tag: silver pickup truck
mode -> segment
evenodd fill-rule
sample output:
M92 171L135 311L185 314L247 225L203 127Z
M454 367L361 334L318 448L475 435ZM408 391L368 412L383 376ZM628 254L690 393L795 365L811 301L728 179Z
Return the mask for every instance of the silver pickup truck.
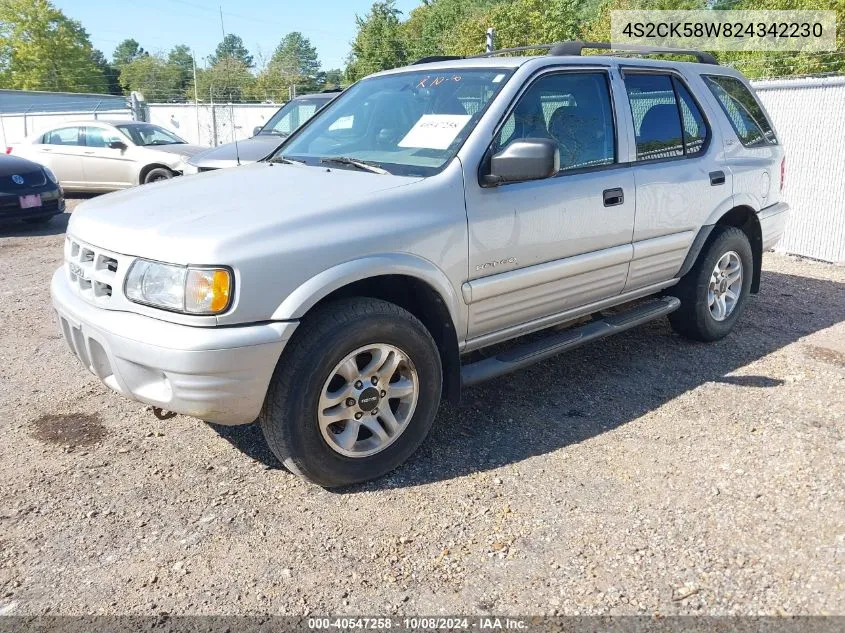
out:
M430 430L442 395L457 400L463 388L666 315L679 334L708 342L727 336L760 283L762 253L781 237L789 209L781 199L785 155L769 120L745 78L701 52L694 63L579 54L589 44L570 42L552 46L548 55L440 59L376 74L356 83L290 136L270 159L238 169L209 172L85 201L72 215L65 244L65 265L52 277L52 298L64 336L81 362L114 391L152 406L222 424L260 423L270 447L289 470L323 486L345 485L383 475L410 457Z

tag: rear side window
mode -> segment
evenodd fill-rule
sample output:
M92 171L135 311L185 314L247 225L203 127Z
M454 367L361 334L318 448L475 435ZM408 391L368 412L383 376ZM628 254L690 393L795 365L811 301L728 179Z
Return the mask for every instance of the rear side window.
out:
M80 127L69 127L53 130L44 134L42 138L42 144L57 145L78 146L83 144L80 137Z
M741 142L745 147L755 147L778 144L773 130L759 103L743 82L736 78L727 76L705 75L704 80L713 94L717 99Z
M549 138L557 142L560 154L560 171L582 169L612 164L616 161L614 118L606 74L599 72L568 72L542 76L534 82L522 96L501 128L493 144L494 153L514 140L530 138Z
M695 101L682 83L670 75L625 73L625 82L634 121L638 161L674 158L696 154L704 151L708 138L708 129L703 116Z

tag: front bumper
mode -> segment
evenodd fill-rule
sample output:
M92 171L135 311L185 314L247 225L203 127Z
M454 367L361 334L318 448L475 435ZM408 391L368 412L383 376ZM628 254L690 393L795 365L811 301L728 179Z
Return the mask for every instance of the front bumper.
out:
M63 267L52 276L51 295L62 332L71 349L84 365L112 389L129 398L164 409L221 424L239 424L252 422L260 411L272 374L285 345L297 326L298 322L271 322L258 325L223 327L195 327L171 323L142 315L96 307L74 294Z

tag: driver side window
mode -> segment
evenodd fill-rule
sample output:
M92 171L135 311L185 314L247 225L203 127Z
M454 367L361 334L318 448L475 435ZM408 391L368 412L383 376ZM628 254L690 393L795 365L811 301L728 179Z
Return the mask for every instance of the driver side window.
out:
M497 152L513 141L530 138L542 138L556 140L560 153L560 171L588 168L616 163L615 131L609 86L606 74L602 72L567 72L547 75L535 81L522 96L494 140L493 153Z

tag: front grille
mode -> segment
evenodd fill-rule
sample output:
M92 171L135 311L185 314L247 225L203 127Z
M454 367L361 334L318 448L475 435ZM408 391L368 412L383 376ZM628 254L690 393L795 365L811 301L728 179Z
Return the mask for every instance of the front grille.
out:
M46 178L45 173L41 170L15 174L24 179L24 183L15 183L12 178L13 175L3 176L0 177L0 191L12 193L24 190L30 187L38 187L46 185Z
M18 196L6 196L0 195L0 212L12 212L21 211L20 204L20 200ZM46 200L42 196L42 206L23 210L35 214L43 212L57 212L59 209L59 203L58 199Z
M112 298L120 264L118 256L78 241L68 235L65 245L65 253L66 267L71 284L80 295L89 301L100 304L108 303Z

